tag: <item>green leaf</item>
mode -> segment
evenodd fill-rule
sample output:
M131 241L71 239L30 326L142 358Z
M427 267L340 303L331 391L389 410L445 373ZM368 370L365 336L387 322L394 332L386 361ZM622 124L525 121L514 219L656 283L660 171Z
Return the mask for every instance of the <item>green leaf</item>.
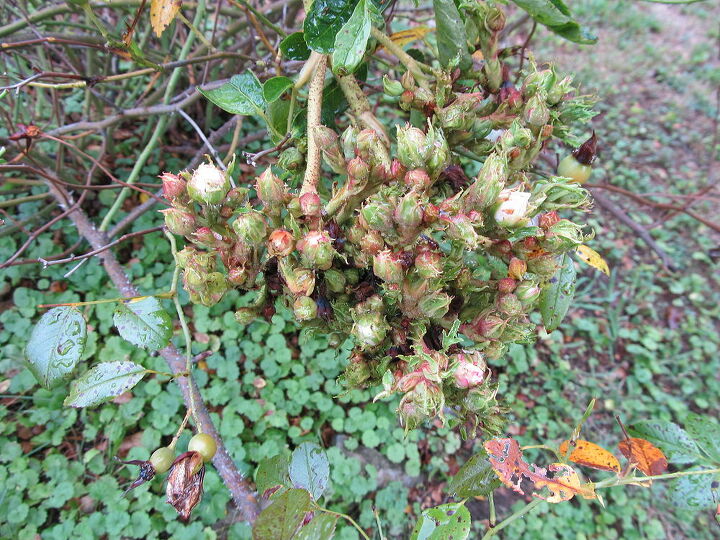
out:
M278 100L268 104L267 111L267 121L273 142L277 144L284 138L287 131L287 125L288 115L290 111L290 102L287 100Z
M306 512L310 510L310 496L308 492L302 489L291 489L276 497L271 505L261 512L254 524L252 534L253 540L289 540L294 538L295 533L303 522Z
M354 10L357 0L314 0L304 22L304 38L309 48L320 53L329 54L334 50L336 37L343 26L350 18Z
M305 489L310 492L314 500L318 500L322 495L328 486L330 472L328 459L323 449L315 443L306 442L302 444L293 452L289 469L289 475L294 487Z
M296 32L291 34L282 40L279 47L284 56L290 60L295 60L304 61L308 59L311 52L306 43L303 32Z
M475 496L486 496L500 486L501 484L489 461L486 453L482 451L469 459L454 476L448 486L449 493L454 494L459 498L467 498Z
M71 374L84 350L87 336L86 323L80 312L75 308L67 306L53 308L43 315L33 329L25 350L25 357L28 367L40 384L46 388L50 388Z
M713 498L712 489L713 481L720 480L720 476L716 474L705 474L680 477L669 481L667 487L667 491L674 506L682 509L699 510L712 508L718 504L718 501ZM703 470L695 467L688 470Z
M471 522L470 514L463 503L450 503L427 509L423 511L411 535L411 540L445 540L449 538L453 538L453 540L462 540L469 537Z
M686 418L684 424L685 429L695 442L716 464L720 464L720 424L707 416L691 413Z
M562 37L571 41L582 44L592 44L597 42L597 37L591 34L583 28L572 18L569 10L562 0L512 0L538 22Z
M258 493L262 495L266 491L275 487L289 485L288 467L290 461L287 453L282 453L270 458L265 459L260 462L256 471L255 482Z
M113 315L113 321L121 336L132 344L152 350L159 350L168 345L173 333L173 326L171 317L162 307L156 297L147 297L140 300L127 300L118 305Z
M332 67L333 73L343 75L354 72L360 64L364 56L371 29L371 10L377 11L371 0L360 0L349 19L342 27L336 36L332 58Z
M338 518L339 517L323 513L316 513L315 517L306 525L301 528L294 536L292 540L329 540L333 537Z
M255 115L264 116L264 108L266 104L263 94L263 87L255 75L249 69L246 72L232 77L229 82L225 83L221 87L211 90L203 90L198 87L198 91L210 101L224 110L232 114L245 115Z
M92 407L118 396L135 386L144 376L148 371L140 365L127 361L117 361L100 363L87 372L73 383L69 394L65 400L63 405L77 407Z
M699 449L695 443L685 431L676 424L672 422L659 420L648 420L636 423L629 427L628 430L632 436L645 439L658 446L665 455L668 462L681 464L694 462L701 458Z
M288 89L292 87L294 83L290 78L282 76L277 76L266 80L263 84L263 97L267 103L272 103L281 97Z
M447 67L457 59L461 68L467 68L471 61L467 49L467 39L464 24L454 1L452 0L433 0L437 37L438 59L443 67Z
M576 272L572 258L567 254L562 255L561 265L555 276L552 277L542 290L539 301L539 307L543 323L548 331L550 332L558 328L566 314L572 301L575 291L575 286Z

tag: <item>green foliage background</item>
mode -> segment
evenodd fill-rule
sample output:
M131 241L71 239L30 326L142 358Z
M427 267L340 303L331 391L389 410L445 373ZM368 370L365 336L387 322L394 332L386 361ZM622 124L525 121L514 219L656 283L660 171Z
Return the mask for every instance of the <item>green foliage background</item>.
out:
M619 414L626 423L649 418L682 421L690 411L718 417L720 389L718 266L708 254L719 240L686 216L676 216L651 233L678 265L677 273L662 272L644 244L601 209L590 219L598 234L592 246L606 257L614 273L609 280L585 267L572 312L562 327L534 346L517 346L498 364L502 393L514 411L510 431L524 444L561 441L593 396L600 402L585 428L583 436L612 448L621 437L612 415ZM108 282L97 260L92 260L65 279L66 267L14 267L0 273L0 334L2 385L0 414L0 537L7 538L146 538L248 538L249 530L228 510L229 496L211 466L206 477L204 498L189 525L178 522L158 480L120 497L131 475L112 459L128 446L127 459L146 459L154 448L167 442L185 413L177 387L158 378L140 383L129 402L80 412L62 407L65 389L43 390L22 365L22 349L38 315L36 304L98 299L109 295ZM326 441L332 472L328 507L358 515L361 526L374 526L373 507L377 508L386 534L404 538L421 507L445 501L429 499L481 441L461 442L457 434L439 427L415 431L405 439L394 414L395 402L371 403L372 390L344 393L337 381L351 346L329 342L326 336L298 336L288 311L280 308L270 321L239 327L231 314L248 299L232 293L214 308L193 307L194 353L211 350L206 370L198 369L198 382L231 455L246 475L252 475L259 460L305 441ZM564 70L576 71L586 90L601 95L596 129L603 143L592 181L606 181L637 192L673 191L688 194L704 185L706 160L717 158L719 148L710 148L714 89L720 84L720 70L713 58L718 29L710 24L718 10L711 2L671 9L627 1L581 0L571 6L577 17L600 35L598 46L579 48L539 28L535 41L537 58L557 58ZM672 485L657 484L650 490L618 487L606 494L606 510L587 500L539 507L539 511L507 528L508 538L717 538L718 529L709 511L699 514L680 508L672 498ZM124 341L112 331L112 305L86 309L92 327L84 359L134 361L161 371L164 363ZM150 293L169 287L169 251L162 235L152 235L122 256L140 290ZM123 142L115 173L125 174L142 146L140 134ZM0 233L0 260L12 254L22 238ZM46 239L32 247L28 255L36 258L59 250ZM133 225L136 230L160 224L160 216L150 213ZM22 218L41 211L41 201L21 205ZM159 166L148 165L140 181L153 181ZM339 527L337 538L358 538L354 529ZM67 282L67 292L51 293L52 282ZM647 225L653 218L631 210L632 217ZM484 515L481 502L469 504L475 517ZM65 240L72 244L74 232L64 229ZM167 170L184 166L165 160Z

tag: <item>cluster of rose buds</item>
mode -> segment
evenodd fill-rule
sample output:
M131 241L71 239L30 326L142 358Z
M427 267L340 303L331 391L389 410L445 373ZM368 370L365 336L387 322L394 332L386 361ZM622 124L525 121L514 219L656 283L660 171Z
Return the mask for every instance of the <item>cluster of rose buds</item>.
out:
M528 316L536 309L542 291L559 269L560 256L584 243L583 228L563 216L570 210L589 208L588 192L570 179L542 174L532 166L552 138L571 143L571 125L592 118L588 98L574 97L570 79L530 62L522 85L516 89L499 56L497 40L505 20L501 10L478 1L466 9L469 21L475 21L477 38L484 61L438 74L433 83L417 82L409 71L399 80L384 79L385 93L419 122L397 124L393 143L380 125L373 129L351 125L341 133L321 125L283 152L277 164L264 170L250 186L232 187L229 175L207 163L194 171L163 175L163 189L172 206L164 211L167 228L188 241L176 260L183 270L184 285L193 302L213 306L230 288L256 292L255 303L235 313L240 324L271 313L278 297L293 309L298 322L339 338L352 335L357 345L343 378L348 386L384 384L383 394L402 393L399 415L409 429L428 418L448 416L491 433L501 430L500 412L485 360L501 357L509 344L532 341L538 329ZM301 183L308 138L320 147L326 168L316 190L292 189ZM443 344L453 328L465 337L464 346Z

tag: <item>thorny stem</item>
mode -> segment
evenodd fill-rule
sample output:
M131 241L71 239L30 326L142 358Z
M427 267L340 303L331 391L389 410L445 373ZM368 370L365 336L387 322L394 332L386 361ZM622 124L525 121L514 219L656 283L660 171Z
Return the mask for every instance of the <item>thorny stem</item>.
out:
M177 292L177 286L180 272L180 268L178 262L178 254L176 242L174 235L166 230L165 234L170 243L171 250L175 263L175 268L172 279L171 290L174 293L172 297L181 326L185 342L186 356L185 354L186 363L185 370L188 378L190 378L192 366L192 341L190 331ZM196 413L195 402L195 393L190 391L190 410L198 430L201 434L203 431L202 423Z
M313 193L317 193L317 184L319 180L321 168L321 151L314 137L315 128L321 125L322 100L322 96L327 60L326 55L320 55L319 59L311 80L308 97L307 108L307 147L306 162L307 164L300 194Z
M429 88L428 80L422 69L432 72L431 68L417 61L413 58L398 45L388 36L378 29L372 26L371 31L372 37L376 39L380 44L400 60L400 61L412 74L419 85L424 88Z
M352 74L342 76L336 76L337 80L347 100L352 113L363 127L374 130L378 135L382 137L386 147L390 148L390 141L384 127L373 113L367 98ZM383 157L389 163L390 161L389 154Z
M312 504L315 510L332 515L343 518L356 528L365 540L370 540L369 536L365 532L357 523L353 518L346 514L335 512L320 506L313 502Z
M486 540L490 538L506 527L532 510L542 502L544 502L543 499L535 499L499 523L494 527L489 529L482 538L482 540Z

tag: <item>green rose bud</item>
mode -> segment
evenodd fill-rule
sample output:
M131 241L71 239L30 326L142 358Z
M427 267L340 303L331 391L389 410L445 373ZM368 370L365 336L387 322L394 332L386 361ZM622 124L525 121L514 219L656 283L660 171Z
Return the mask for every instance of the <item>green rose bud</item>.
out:
M497 310L510 316L522 314L522 306L516 295L510 293L508 294L501 294L497 296L496 301Z
M293 146L284 150L279 156L277 164L279 167L291 172L298 171L302 169L305 160L303 155L300 150Z
M447 294L443 292L437 292L420 299L418 307L423 316L433 320L441 319L443 317L447 314L452 298Z
M400 199L394 212L394 219L398 225L402 235L407 236L418 233L423 220L423 210L425 201L414 191L410 191Z
M327 232L323 231L309 231L297 244L297 248L302 254L303 263L308 266L322 270L327 270L331 268L334 255L336 254L331 238Z
M436 129L430 124L426 138L427 144L427 148L426 152L427 158L427 170L431 177L435 178L450 164L451 156L448 144L441 130Z
M338 270L332 268L325 271L324 276L325 283L329 291L339 294L344 293L346 286L347 282L346 277L344 273Z
M394 253L388 249L381 251L374 255L373 260L373 270L376 276L388 283L395 284L399 284L403 281L404 275L404 271L400 256Z
M415 269L420 277L427 280L436 278L441 276L443 271L442 257L441 253L434 251L424 250L417 255L415 259Z
M264 242L268 234L267 226L263 214L254 210L248 212L239 214L235 221L232 223L232 227L239 239L253 246L258 246Z
M350 126L343 132L341 139L341 145L346 161L357 157L357 137L359 132L357 128Z
M496 153L492 153L486 159L476 179L466 191L463 197L463 207L466 212L473 210L482 211L496 202L507 180L509 172L507 158L503 155Z
M386 233L394 230L393 215L394 211L393 207L389 202L376 199L364 205L361 209L360 214L369 227L383 233Z
M225 173L213 165L208 163L203 163L195 171L187 184L187 191L191 199L201 204L210 205L216 205L221 203L225 198L231 187Z
M297 320L302 322L311 320L317 317L317 305L315 300L307 296L301 296L296 299L293 306L294 314Z
M164 215L165 223L166 228L173 234L184 236L193 233L198 225L194 214L179 208L172 207L161 211Z
M525 105L523 111L523 116L524 120L528 125L536 128L540 128L547 124L550 119L550 112L547 106L545 95L544 93L537 93L528 100Z
M258 318L259 314L256 308L246 307L242 307L235 311L234 317L237 322L242 325L248 325Z
M315 127L314 134L316 143L320 147L322 154L324 160L331 169L337 174L346 174L346 161L338 139L337 132L326 126L321 125Z
M405 127L397 126L398 158L401 163L409 169L417 169L424 168L428 154L428 144L426 134L421 130L408 124Z
M286 202L289 197L286 186L282 180L273 173L269 166L256 180L256 189L258 197L265 205L272 208L276 208L280 205Z
M383 87L384 93L389 96L396 97L400 96L404 90L402 83L399 81L390 79L387 75L383 75Z

